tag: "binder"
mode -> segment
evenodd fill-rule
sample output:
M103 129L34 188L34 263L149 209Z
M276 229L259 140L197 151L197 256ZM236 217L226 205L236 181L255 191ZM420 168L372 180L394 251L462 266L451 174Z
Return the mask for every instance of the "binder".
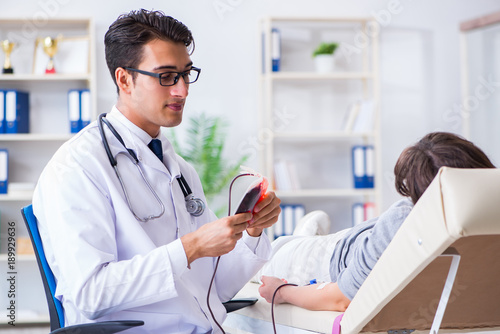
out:
M376 217L376 210L375 203L371 202L367 202L363 204L364 212L364 221L369 220Z
M374 173L375 175L374 169L375 171L374 162L375 162L374 155L374 147L369 145L364 147L365 153L365 187L368 188L374 188Z
M70 133L77 133L80 129L80 94L79 90L73 89L68 91L68 114L70 125Z
M289 235L293 234L294 226L295 228L294 219L294 209L292 205L285 205L283 209L282 208L283 213L284 231L283 235Z
M91 107L90 90L86 89L80 91L80 119L81 123L80 126L80 130L87 126L89 123L90 125L91 117Z
M283 215L281 212L280 214L277 221L273 226L274 234L274 239L283 235Z
M15 90L6 90L5 93L5 109L6 133L29 133L29 93Z
M272 47L271 46L272 67L272 72L276 72L280 71L281 51L280 31L276 28L272 28L271 35L271 41Z
M5 92L2 90L0 90L0 133L5 133L6 129L5 114Z
M68 91L68 113L70 125L70 133L77 133L91 122L91 108L90 89L72 89Z
M374 147L370 145L356 145L352 147L352 164L354 184L354 188L374 188Z
M6 149L0 149L0 194L7 194L8 190L8 150Z
M365 188L365 151L364 146L357 145L352 147L352 153L353 177L354 181L354 188Z
M280 206L282 211L278 218L277 224L274 224L274 234L275 238L286 235L292 235L297 224L301 218L305 216L305 209L304 205L300 204L285 204Z
M352 207L352 225L355 226L365 221L364 216L364 204L362 203L354 203Z

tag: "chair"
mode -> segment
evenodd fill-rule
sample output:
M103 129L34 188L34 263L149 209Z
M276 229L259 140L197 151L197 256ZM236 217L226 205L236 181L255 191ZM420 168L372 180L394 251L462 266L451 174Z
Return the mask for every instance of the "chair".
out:
M64 325L64 313L62 303L55 297L56 282L53 274L47 262L39 232L36 218L34 215L32 205L28 205L21 210L22 215L25 221L32 243L34 247L38 265L42 279L49 309L51 334L70 333L71 330L77 329L81 329L89 333L116 333L133 327L145 325L143 321L112 321L84 324L66 327ZM257 302L257 298L243 298L239 299L234 299L227 302L223 303L227 313L235 311L247 306L253 305Z
M35 252L36 257L43 283L49 310L51 334L72 333L117 333L133 327L145 325L143 321L128 320L122 321L111 321L83 324L69 326L65 327L64 320L64 313L62 304L55 296L56 282L53 274L47 262L39 232L36 218L33 213L32 205L28 205L21 210L22 215L26 224Z

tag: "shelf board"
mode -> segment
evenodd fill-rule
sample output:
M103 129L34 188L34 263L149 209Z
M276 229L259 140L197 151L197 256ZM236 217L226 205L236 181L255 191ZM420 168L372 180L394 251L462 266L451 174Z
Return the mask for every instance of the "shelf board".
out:
M373 17L331 17L305 17L283 16L272 16L264 18L264 20L268 20L274 23L279 22L293 22L291 23L300 22L305 22L309 23L314 22L341 23L356 22L365 22L374 21Z
M34 254L17 254L16 257L16 262L35 262L36 260L36 258ZM0 262L6 262L7 260L7 254L0 254Z
M10 193L6 194L0 194L0 202L7 201L31 201L33 196L33 190L28 190L24 191L11 191Z
M269 78L272 80L331 80L354 79L372 79L374 76L372 72L334 72L328 73L306 72L294 72L292 71L288 72L284 71L282 72L275 72L263 74L263 78Z
M313 140L329 140L342 139L365 138L370 138L376 135L372 132L362 132L358 133L337 131L339 132L325 133L317 132L289 133L274 133L274 138L278 140L288 141L292 141Z
M65 141L70 139L75 134L46 134L29 133L25 134L0 134L0 141L14 141L12 142L21 141Z
M42 74L4 74L0 75L0 81L11 81L13 82L18 81L22 82L23 81L83 81L90 81L91 77L88 73L83 73L81 74L46 74L48 75Z
M321 198L344 197L367 196L375 196L377 191L373 188L369 188L365 189L303 189L299 190L285 191L277 190L276 195L282 199L293 198Z

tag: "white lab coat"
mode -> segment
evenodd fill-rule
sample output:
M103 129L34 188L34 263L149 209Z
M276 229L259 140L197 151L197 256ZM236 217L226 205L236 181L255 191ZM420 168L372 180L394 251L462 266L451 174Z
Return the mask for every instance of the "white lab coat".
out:
M117 177L106 156L96 121L59 148L42 173L34 193L33 204L48 261L58 282L56 295L64 304L66 325L96 321L117 320L145 320L145 326L134 329L134 333L194 333L219 332L207 308L206 297L215 262L215 258L199 258L187 269L187 260L180 237L217 218L208 208L200 217L192 217L186 210L184 197L176 179L182 171L195 196L205 200L201 183L194 169L175 153L171 145L163 135L159 136L163 144L164 164L147 148L150 136L125 118L117 109L113 109L106 117L120 134L128 147L135 151L141 162L145 175L165 206L163 217L144 223L137 221L129 209ZM222 256L210 296L210 305L219 323L224 321L226 314L221 301L229 300L256 272L267 260L270 253L270 244L266 237L252 238L245 233L231 253ZM141 217L158 213L160 208L134 164L123 154L116 154L125 150L104 124L111 150L118 161L118 166L135 212Z

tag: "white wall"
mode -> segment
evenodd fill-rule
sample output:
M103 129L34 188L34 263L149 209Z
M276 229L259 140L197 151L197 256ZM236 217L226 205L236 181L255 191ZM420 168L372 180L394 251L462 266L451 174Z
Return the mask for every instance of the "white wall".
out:
M459 48L458 26L460 22L495 11L500 11L500 2L495 0L387 1L376 0L344 1L320 0L299 1L295 0L189 0L185 1L151 0L136 1L130 0L112 1L42 0L2 1L0 8L0 17L24 17L27 23L40 24L48 17L91 17L95 19L97 38L98 103L99 113L108 111L115 101L116 94L104 60L103 37L110 23L120 14L139 8L160 9L184 22L193 32L196 43L196 49L192 57L195 64L203 69L201 80L191 87L191 96L186 106L186 116L204 111L210 114L225 115L232 126L229 135L227 154L229 158L254 137L257 133L257 19L266 15L315 16L377 16L383 27L381 38L381 68L383 169L384 209L396 198L392 183L392 168L401 150L428 132L439 129L460 132L460 122L446 117L453 105L460 102ZM258 161L254 158L249 164L254 167L259 167Z

